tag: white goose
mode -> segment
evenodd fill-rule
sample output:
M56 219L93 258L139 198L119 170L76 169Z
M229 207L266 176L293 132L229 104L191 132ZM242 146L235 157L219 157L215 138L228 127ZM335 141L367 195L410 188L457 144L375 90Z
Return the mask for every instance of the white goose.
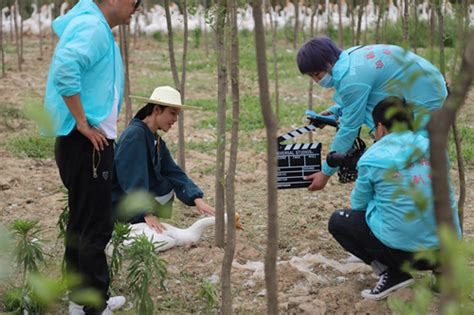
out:
M215 216L200 219L194 223L189 227L185 229L178 228L166 223L161 223L166 229L163 233L158 233L153 229L149 227L147 223L142 223L132 224L128 240L124 241L124 246L129 247L137 237L144 235L153 243L157 245L156 251L158 252L167 250L176 246L189 246L197 243L200 239L202 234L207 227L215 224ZM240 221L240 216L237 212L236 217L236 229L244 229ZM113 247L110 243L106 248L106 254L110 256L112 255ZM227 221L225 215L225 223Z

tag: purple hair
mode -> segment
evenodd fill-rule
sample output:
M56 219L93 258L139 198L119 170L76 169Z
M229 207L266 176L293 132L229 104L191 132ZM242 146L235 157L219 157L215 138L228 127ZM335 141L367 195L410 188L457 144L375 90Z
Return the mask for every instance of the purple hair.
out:
M303 44L303 46L299 50L297 56L297 62L299 70L303 74L313 73L316 72L327 71L329 65L334 65L342 51L340 50L332 40L327 37L316 37Z

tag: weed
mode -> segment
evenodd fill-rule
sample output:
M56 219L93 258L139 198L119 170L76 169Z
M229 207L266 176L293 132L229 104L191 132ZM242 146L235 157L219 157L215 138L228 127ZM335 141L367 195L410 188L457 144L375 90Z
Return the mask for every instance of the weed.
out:
M117 273L118 273L122 266L123 259L124 245L124 241L128 240L131 229L130 224L116 223L112 235L110 242L113 248L109 268L110 277L112 280Z
M211 282L206 279L202 279L201 282L199 296L205 300L209 309L213 308L217 305L219 301L219 297L218 290L215 284Z
M54 138L48 138L37 135L21 135L15 137L8 140L6 144L6 149L17 157L22 158L26 158L43 159L52 158L54 150Z

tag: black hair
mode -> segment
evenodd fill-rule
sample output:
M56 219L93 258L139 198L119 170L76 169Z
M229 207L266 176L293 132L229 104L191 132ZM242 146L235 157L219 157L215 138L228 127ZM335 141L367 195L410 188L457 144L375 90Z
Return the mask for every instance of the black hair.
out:
M167 106L155 104L153 103L148 103L140 109L135 115L134 118L141 119L139 120L144 120L144 119L152 114L155 107L158 106L162 112Z
M329 66L333 66L338 59L341 53L342 52L330 38L326 37L316 37L304 43L297 53L297 63L299 70L302 74L306 74L324 71L327 72Z
M406 102L404 98L400 98L395 96L389 96L378 103L374 109L372 113L374 124L376 127L380 123L387 128L388 131L391 131L392 127L396 124L405 124L407 129L413 130L413 113L411 107Z

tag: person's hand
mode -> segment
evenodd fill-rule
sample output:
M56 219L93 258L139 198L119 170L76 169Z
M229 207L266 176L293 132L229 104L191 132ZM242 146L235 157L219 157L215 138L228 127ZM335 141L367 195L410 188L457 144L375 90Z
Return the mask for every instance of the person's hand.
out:
M315 173L304 177L305 180L312 180L312 182L308 188L309 192L310 191L322 190L326 185L330 177L331 176L328 176L322 172L317 172Z
M166 228L163 224L159 223L158 219L153 215L151 214L146 214L144 218L147 225L158 233L163 233L166 229Z
M208 215L213 216L215 216L215 209L204 202L202 198L196 198L194 201L195 204L199 213Z
M102 150L100 151L104 150L105 146L108 146L109 144L105 136L102 132L97 129L92 127L86 122L84 123L78 123L76 126L77 130L87 138L90 140L94 147L96 151Z
M328 110L324 110L320 112L319 115L324 116L330 116L334 114ZM328 125L324 124L321 124L317 127L320 129L322 129L326 127Z

